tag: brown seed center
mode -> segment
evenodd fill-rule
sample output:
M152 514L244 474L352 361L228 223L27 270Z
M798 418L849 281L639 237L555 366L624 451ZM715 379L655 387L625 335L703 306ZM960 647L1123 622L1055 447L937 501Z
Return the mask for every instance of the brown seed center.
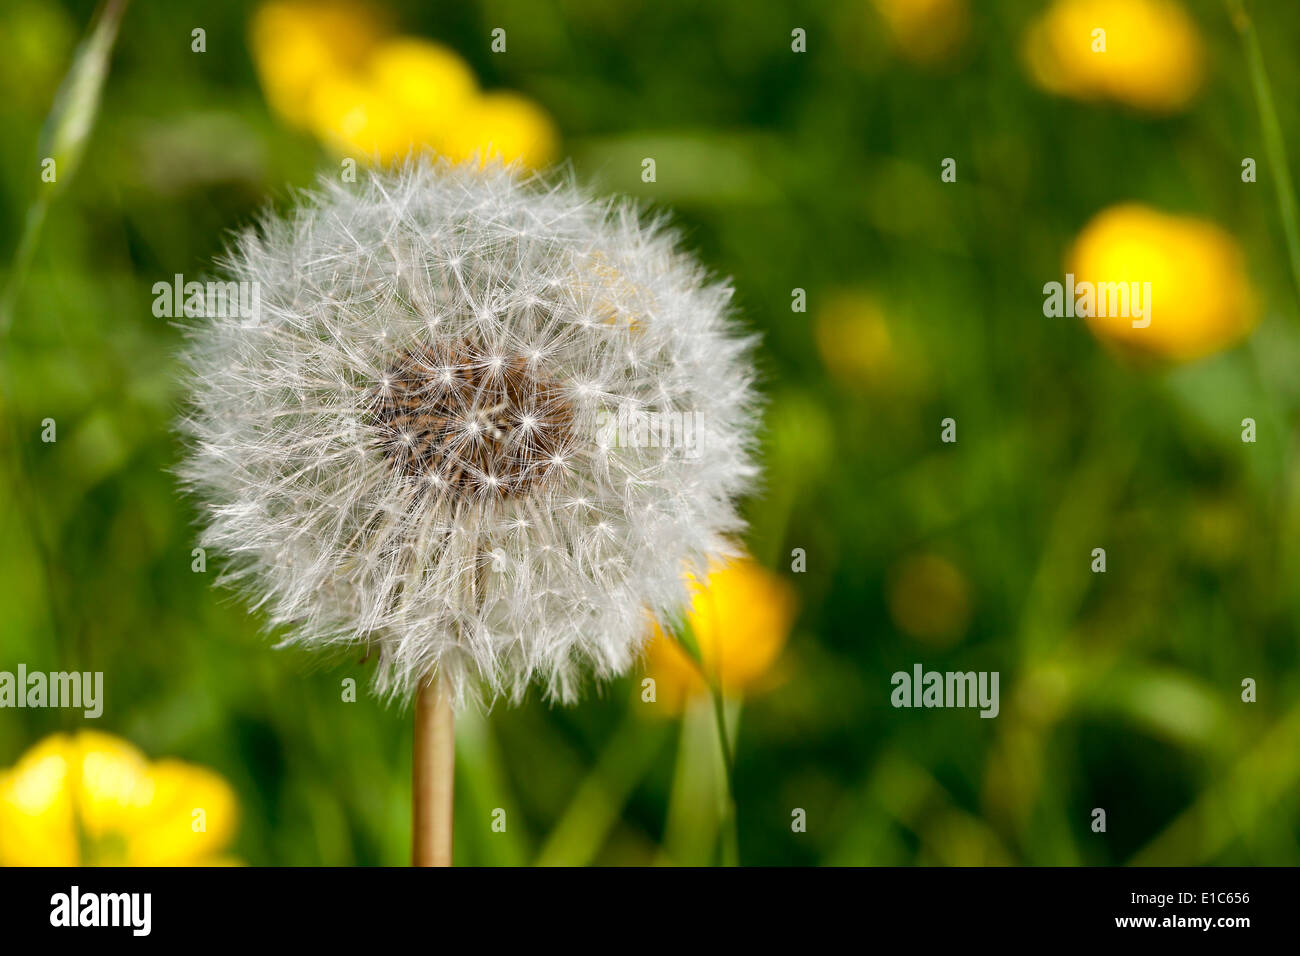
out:
M563 472L574 445L573 411L561 387L543 375L524 356L499 352L464 341L453 344L423 345L399 352L375 390L371 424L378 430L378 444L386 458L407 477L426 479L434 488L478 499L518 497Z

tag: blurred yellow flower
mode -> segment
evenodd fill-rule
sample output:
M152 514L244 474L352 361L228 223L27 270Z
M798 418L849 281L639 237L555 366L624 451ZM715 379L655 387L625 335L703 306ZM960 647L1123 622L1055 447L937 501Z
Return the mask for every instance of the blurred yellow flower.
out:
M382 26L371 10L361 5L330 0L271 0L253 14L250 33L250 44L255 66L268 101L273 109L294 125L311 129L316 115L317 88L325 80L336 79L358 70L383 31Z
M1193 218L1170 215L1136 204L1123 204L1105 209L1084 226L1068 256L1067 271L1074 274L1076 283L1150 283L1149 324L1138 328L1128 316L1091 316L1086 319L1092 332L1101 340L1135 352L1174 361L1186 361L1208 355L1240 340L1252 329L1256 317L1255 302L1241 249L1231 235L1212 223Z
M906 634L933 646L944 647L953 644L965 634L971 615L970 587L965 576L953 563L940 555L924 553L907 556L890 571L888 586L888 604L891 617L898 628Z
M306 0L274 0L257 10L251 32L252 53L271 108L295 125L309 130L338 153L362 159L397 160L427 147L458 162L477 153L485 159L497 157L535 168L549 164L558 153L558 133L547 111L522 96L506 92L479 93L476 76L461 56L441 44L415 37L385 36L381 25L365 8Z
M969 31L969 9L967 0L873 0L875 7L887 26L896 47L908 60L925 65L934 65L949 59L962 45Z
M313 88L309 118L310 128L319 138L340 154L359 153L365 157L387 155L397 149L403 134L405 124L390 100L384 98L350 76L342 75L323 78Z
M406 116L413 129L424 130L426 141L433 142L441 132L451 127L478 92L478 84L472 70L461 56L443 45L418 38L397 37L375 47L369 62L370 79L376 94L391 102L393 108Z
M815 341L823 361L834 377L850 387L863 387L877 384L892 377L897 370L893 339L883 311L874 298L858 293L838 293L830 298L817 315L814 326Z
M549 115L532 101L514 93L490 92L470 101L445 132L441 151L453 161L460 161L478 154L483 161L499 158L508 163L518 160L527 168L538 168L546 165L556 157L559 136Z
M0 866L74 866L78 865L141 866L215 865L232 862L219 856L233 837L237 813L235 794L223 779L207 769L172 760L150 763L129 743L97 731L83 731L74 736L55 734L34 745L10 770L0 772Z
M648 647L646 674L655 680L656 701L665 705L669 713L679 713L689 698L709 692L704 674L728 696L758 688L785 646L793 621L796 600L789 584L747 557L711 562L704 585L688 574L691 604L687 616L702 658L700 665L655 622L653 638Z
M1028 27L1022 49L1031 76L1043 90L1083 100L1108 99L1151 112L1165 113L1184 108L1200 87L1204 71L1204 53L1197 27L1176 0L1058 0Z

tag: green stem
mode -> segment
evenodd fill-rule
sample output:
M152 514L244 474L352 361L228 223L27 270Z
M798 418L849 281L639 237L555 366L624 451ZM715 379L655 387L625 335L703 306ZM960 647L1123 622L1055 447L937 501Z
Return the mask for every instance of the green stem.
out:
M724 771L726 807L722 824L723 829L722 842L722 861L724 866L739 866L738 805L735 797L734 776L734 759L726 722L725 703L720 688L711 684L710 689L713 705L713 710Z
M738 810L734 786L734 762L730 737L727 730L725 703L720 683L712 678L705 667L698 640L688 615L683 614L680 620L672 623L669 630L691 659L702 679L709 689L723 767L723 777L725 785L725 807L722 820L723 834L722 857L724 865L739 865Z
M0 297L0 339L6 335L12 320L14 306L21 286L32 261L48 207L48 200L43 195L32 203L28 210L22 235L15 253L14 261Z
M732 794L733 775L734 767L729 736L727 732L725 709L722 694L717 688L711 687L710 691L713 703L713 708L725 770L725 774L729 795Z
M1288 249L1291 271L1297 294L1300 298L1300 217L1297 213L1296 197L1290 174L1287 154L1270 84L1265 69L1257 31L1241 0L1226 0L1235 27L1241 36L1260 119L1264 150L1274 178L1279 208Z

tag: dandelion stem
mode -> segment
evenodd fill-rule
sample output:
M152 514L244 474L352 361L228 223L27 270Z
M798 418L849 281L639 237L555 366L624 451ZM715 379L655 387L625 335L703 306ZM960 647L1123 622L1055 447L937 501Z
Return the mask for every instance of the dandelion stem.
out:
M1228 8L1235 28L1241 36L1260 119L1264 150L1274 178L1279 209L1287 244L1292 275L1298 297L1300 295L1300 216L1297 212L1296 195L1290 174L1285 144L1272 93L1272 89L1266 73L1257 31L1241 0L1227 0Z
M414 866L452 866L452 854L455 745L454 720L450 694L440 674L421 684L416 700L414 717L412 862Z

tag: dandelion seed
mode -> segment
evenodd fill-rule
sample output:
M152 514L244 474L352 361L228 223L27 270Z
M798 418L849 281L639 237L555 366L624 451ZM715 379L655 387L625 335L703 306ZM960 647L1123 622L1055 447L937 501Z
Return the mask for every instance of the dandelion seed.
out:
M205 510L201 545L228 557L225 581L244 590L289 643L315 648L377 648L376 691L404 700L436 673L458 707L480 697L518 699L536 682L551 700L572 701L585 674L607 680L631 666L646 635L645 612L668 616L684 603L683 567L703 570L742 526L732 503L754 478L751 340L736 333L727 285L710 281L661 222L643 222L630 206L593 201L571 182L530 178L499 164L452 165L423 158L349 186L326 181L286 218L269 217L239 237L223 263L232 278L259 286L264 315L256 324L215 318L188 330L192 404L184 424L192 443L181 474ZM708 441L694 450L599 444L600 420L625 403L703 414ZM630 321L592 321L591 303Z

